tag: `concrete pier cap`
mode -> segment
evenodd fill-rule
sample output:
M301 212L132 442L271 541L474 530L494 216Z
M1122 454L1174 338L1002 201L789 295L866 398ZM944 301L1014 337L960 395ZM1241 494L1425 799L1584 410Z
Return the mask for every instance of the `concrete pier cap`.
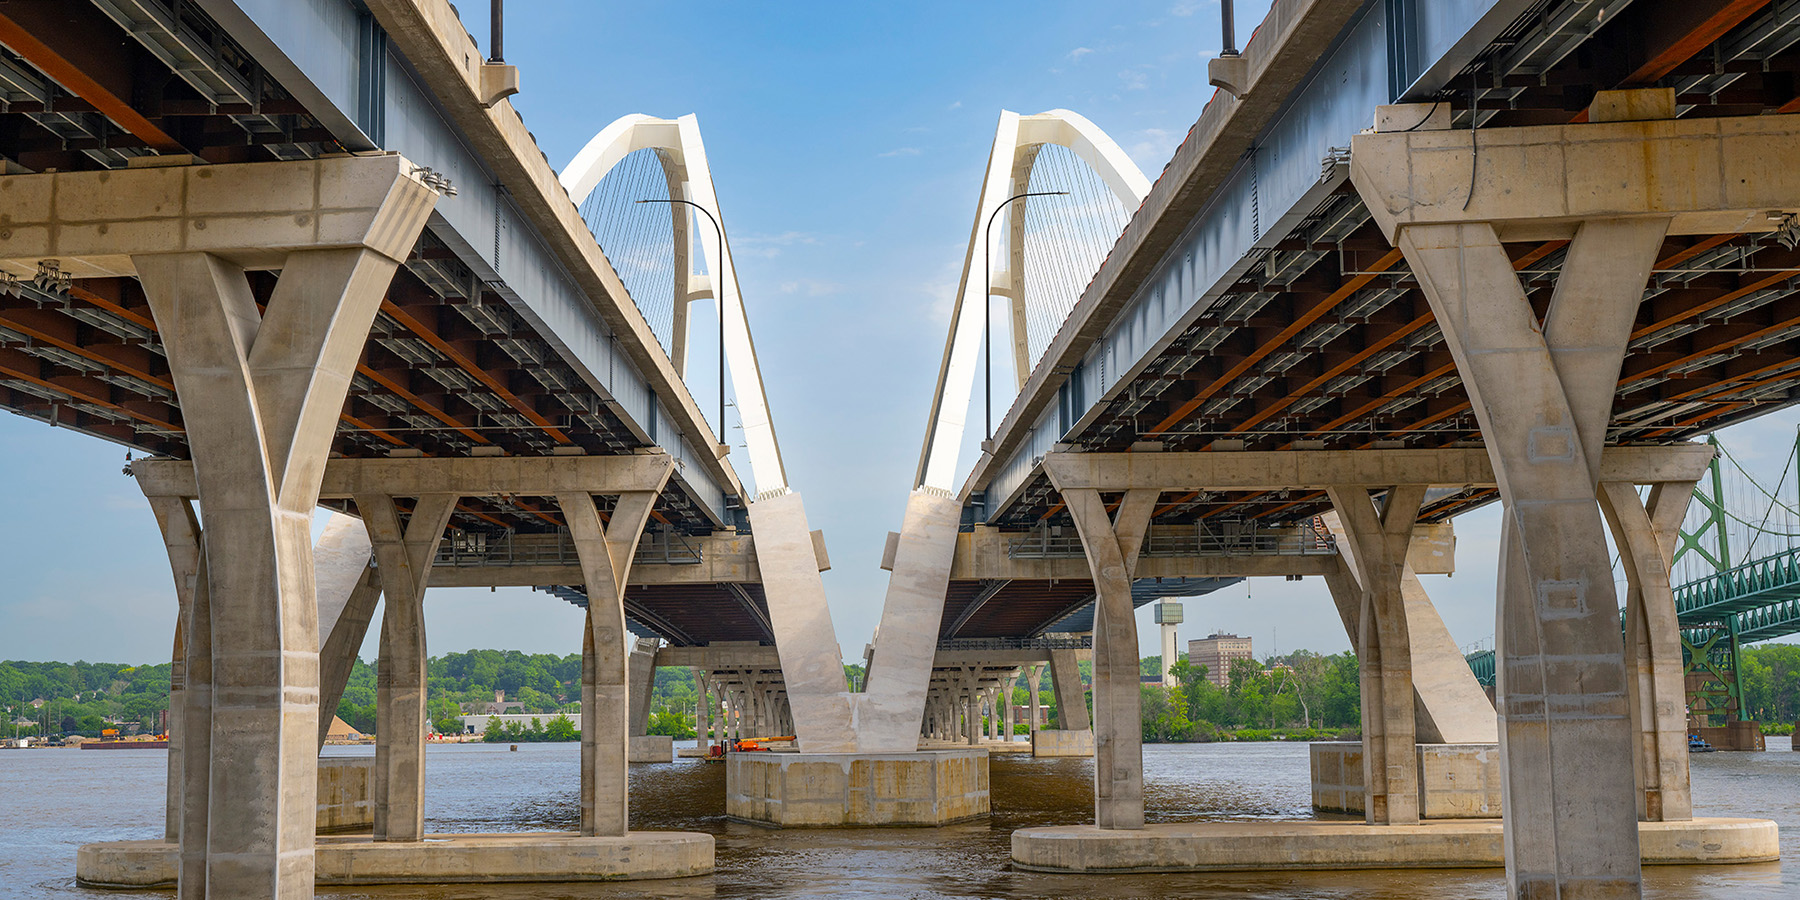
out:
M985 749L968 748L909 752L840 754L739 752L727 755L727 815L734 820L775 827L821 827L878 825L935 826L983 818L990 814L989 755Z
M1028 871L1095 874L1168 872L1379 869L1400 868L1499 868L1505 865L1501 819L1427 821L1414 825L1378 825L1338 821L1250 821L1161 824L1138 830L1108 830L1089 825L1032 828L1015 831L1011 839L1013 865ZM1779 859L1779 833L1775 822L1755 819L1699 818L1685 822L1639 822L1641 863L1648 865L1768 863Z

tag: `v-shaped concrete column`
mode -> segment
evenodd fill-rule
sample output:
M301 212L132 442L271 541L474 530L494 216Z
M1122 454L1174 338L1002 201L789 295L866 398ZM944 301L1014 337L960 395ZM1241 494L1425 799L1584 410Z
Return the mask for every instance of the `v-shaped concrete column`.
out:
M357 358L399 260L408 255L437 198L398 156L35 176L8 185L25 189L47 178L48 216L54 224L81 222L83 226L18 230L0 251L9 257L43 241L43 256L129 258L143 286L169 362L194 463L205 545L212 689L205 822L184 816L183 854L204 853L204 863L183 866L182 897L312 896L319 684L317 619L310 527L326 459ZM244 272L246 265L276 266L282 272L265 310L260 309ZM200 629L188 631L191 664ZM185 757L200 743L190 731Z
M1632 321L1669 222L1667 218L1589 219L1576 226L1547 315L1540 323L1491 222L1400 223L1395 240L1418 277L1452 353L1484 435L1504 505L1496 648L1507 865L1515 896L1631 897L1640 893L1639 852L1633 800L1631 731L1610 563L1595 496L1610 410ZM1358 186L1387 204L1392 186L1365 165Z
M628 668L630 634L626 631L623 598L634 553L657 497L672 470L673 461L666 458L657 489L621 492L607 522L603 524L592 496L583 492L557 493L556 499L567 523L581 563L588 600L583 647L581 830L585 836L622 836L628 832L629 806L627 793L630 702Z
M1670 569L1681 523L1694 489L1693 481L1653 484L1647 500L1640 498L1635 484L1604 481L1600 486L1600 500L1629 582L1625 606L1625 660L1628 696L1636 740L1634 760L1639 818L1645 821L1676 821L1692 819L1687 733L1685 679Z
M1333 487L1327 491L1343 526L1347 562L1357 571L1361 597L1357 645L1361 681L1366 819L1370 824L1416 824L1420 817L1414 697L1410 640L1402 586L1409 544L1425 490L1421 484L1390 487L1378 512L1367 490L1359 487Z
M1102 829L1141 829L1144 824L1141 707L1138 642L1131 593L1132 578L1159 492L1153 489L1126 490L1115 515L1109 515L1098 490L1082 488L1061 491L1084 546L1096 592L1094 627L1094 699L1096 823ZM1078 693L1072 702L1081 703Z
M211 755L232 763L215 765L207 835L207 883L225 896L253 896L310 896L318 705L318 645L309 524L325 459L352 369L395 262L367 250L321 250L291 254L266 315L260 316L242 271L211 255L187 254L139 258L137 262L185 410L208 545L214 682Z
M371 791L374 808L374 838L381 841L417 841L423 839L427 653L423 601L432 562L459 497L452 492L419 496L403 529L393 497L384 494L358 493L354 499L367 529L380 572L384 600L377 677L377 749Z

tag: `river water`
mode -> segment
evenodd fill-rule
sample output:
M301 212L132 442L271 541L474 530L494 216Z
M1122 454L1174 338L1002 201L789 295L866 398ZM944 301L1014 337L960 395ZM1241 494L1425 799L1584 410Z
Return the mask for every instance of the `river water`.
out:
M992 821L944 828L768 830L723 819L724 766L697 760L633 766L631 776L633 828L707 831L717 838L717 874L682 880L593 885L419 886L322 890L319 897L397 900L559 900L565 898L713 898L845 897L870 898L1383 898L1504 898L1503 871L1235 873L1096 876L1061 876L1012 871L1009 865L1009 832L1025 826L1080 823L1091 819L1091 760L996 756L991 765ZM73 885L74 849L83 842L160 837L165 755L156 751L93 752L0 750L0 898L168 898L171 892L102 892ZM1646 896L1661 898L1800 899L1800 757L1785 738L1771 738L1769 752L1697 754L1692 761L1695 806L1700 815L1771 817L1781 825L1784 863L1726 867L1656 867L1645 870ZM511 753L502 745L432 745L428 752L427 828L435 832L574 830L577 822L577 744L524 744ZM1306 744L1267 743L1152 746L1145 748L1147 804L1151 821L1310 817ZM369 754L370 748L331 747L329 754Z

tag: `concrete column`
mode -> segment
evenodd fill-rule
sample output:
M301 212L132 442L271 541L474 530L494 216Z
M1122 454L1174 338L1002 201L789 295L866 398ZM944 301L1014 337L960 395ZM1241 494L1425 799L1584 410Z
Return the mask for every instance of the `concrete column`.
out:
M655 660L656 640L636 641L630 654L628 675L630 692L629 733L633 735L643 735L647 733L647 726L654 694L656 671Z
M695 728L697 745L701 747L707 746L710 740L711 722L711 714L708 706L709 694L705 673L700 668L692 668L691 672L696 688Z
M242 268L199 251L133 258L165 348L185 417L208 550L214 684L206 872L207 891L223 897L310 896L313 886L318 700L318 626L309 530L326 458L357 358L397 262L390 255L359 247L290 252L266 311L261 313ZM431 203L391 209L400 256L413 244ZM201 895L191 883L183 893Z
M183 712L183 685L185 677L184 627L178 610L171 657L171 683L164 732L168 744L165 785L165 841L179 843L182 805L182 790L185 772L180 723Z
M370 798L374 804L374 838L379 841L418 841L423 839L427 664L426 629L423 617L423 603L432 563L458 499L455 493L432 494L416 498L408 522L402 527L394 497L376 493L359 493L354 497L380 569L384 601L377 673L377 748Z
M780 730L773 715L766 722L772 733L795 734L802 752L850 752L857 749L858 734L843 668L843 660L820 574L820 560L800 494L790 491L751 502L747 513L756 536L754 547L763 580L769 616L790 702L798 722L793 729Z
M1017 679L1017 675L1011 675L1005 681L1002 694L1003 699L1002 716L1003 740L1009 743L1015 741L1015 717L1014 689Z
M1053 693L1058 719L1057 726L1059 730L1086 730L1091 727L1084 688L1081 679L1078 663L1078 652L1073 649L1056 649L1050 651L1050 668Z
M620 494L608 524L602 525L593 498L585 492L556 495L581 562L589 602L584 641L582 760L582 834L588 836L622 836L627 833L629 817L628 786L629 707L627 665L629 632L625 628L623 597L635 549L661 489L660 483L655 491L631 491ZM665 484L672 464L671 460L661 476Z
M857 698L857 748L864 752L909 752L916 749L923 700L930 689L937 642L962 510L952 492L932 487L919 487L909 496L871 659L870 678L863 696Z
M1030 713L1029 734L1033 736L1037 733L1042 722L1040 692L1042 667L1036 664L1027 667L1028 677L1028 698ZM1056 658L1053 651L1052 659Z
M1628 700L1636 742L1634 762L1639 818L1644 821L1676 821L1692 819L1686 720L1686 695L1679 626L1673 599L1670 571L1679 528L1693 493L1693 483L1668 483L1653 485L1647 502L1640 498L1635 485L1610 482L1600 484L1601 506L1613 534L1627 577L1624 645Z
M1455 360L1481 427L1505 505L1496 649L1508 873L1515 896L1636 897L1640 889L1632 736L1616 600L1596 494L1600 454L1627 339L1668 219L1586 220L1576 229L1544 321L1539 321L1491 224L1479 222L1401 226L1397 242L1420 281Z
M382 588L366 526L357 517L331 512L313 550L320 639L320 713L317 738L321 748L370 624Z
M1115 515L1109 514L1097 489L1079 488L1061 491L1084 547L1096 590L1094 626L1095 765L1096 825L1103 829L1141 829L1144 824L1141 712L1138 641L1131 592L1132 577L1159 492L1155 489L1127 490ZM1078 690L1074 702L1081 703Z
M981 711L981 698L980 691L971 684L967 692L965 706L967 720L966 725L966 733L967 743L972 746L978 745L980 741L982 728Z
M176 645L182 669L182 688L179 708L172 697L165 838L180 841L178 880L182 898L205 897L207 816L209 809L212 703L211 619L204 535L191 502L179 497L149 497L150 504L162 534L176 588L179 609Z
M1412 531L1426 489L1420 484L1390 487L1378 512L1365 489L1334 487L1327 491L1342 524L1345 538L1339 549L1357 576L1361 594L1357 649L1360 665L1366 819L1371 824L1417 824L1420 817L1418 771L1411 658L1402 583Z

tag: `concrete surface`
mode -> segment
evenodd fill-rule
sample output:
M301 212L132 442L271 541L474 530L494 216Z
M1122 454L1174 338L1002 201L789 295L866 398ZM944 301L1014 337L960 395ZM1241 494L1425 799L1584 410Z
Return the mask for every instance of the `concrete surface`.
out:
M985 750L966 748L955 750L883 754L734 753L727 756L727 815L741 821L782 827L868 825L940 825L985 817L990 813L988 754Z
M1033 734L1031 744L1033 756L1043 758L1092 756L1094 751L1094 740L1093 733L1087 730L1075 731L1040 729Z
M375 817L372 796L372 784L376 761L369 757L328 757L318 761L318 781L316 805L316 831L321 834L373 828Z
M1501 814L1500 782L1502 772L1497 744L1423 744L1417 745L1419 808L1424 819L1491 818ZM1357 742L1315 742L1310 745L1313 806L1321 811L1365 815L1363 745Z
M665 763L672 762L674 758L673 738L666 735L631 735L628 753L628 763Z
M368 836L319 838L315 852L315 877L317 886L353 886L424 883L576 882L678 878L712 873L714 864L714 839L708 834L681 832L634 832L620 837L584 837L569 833L478 834L427 835L424 842L395 843L374 841ZM124 841L83 845L77 852L77 883L89 887L133 888L174 886L179 853L176 844L160 841Z
M1498 818L1379 826L1355 822L1285 821L1240 821L1150 825L1137 831L1105 830L1089 825L1021 829L1012 834L1013 866L1027 871L1098 873L1407 868L1498 868L1504 864L1502 824ZM1774 861L1780 857L1777 824L1764 819L1702 819L1638 824L1643 864L1727 864Z

